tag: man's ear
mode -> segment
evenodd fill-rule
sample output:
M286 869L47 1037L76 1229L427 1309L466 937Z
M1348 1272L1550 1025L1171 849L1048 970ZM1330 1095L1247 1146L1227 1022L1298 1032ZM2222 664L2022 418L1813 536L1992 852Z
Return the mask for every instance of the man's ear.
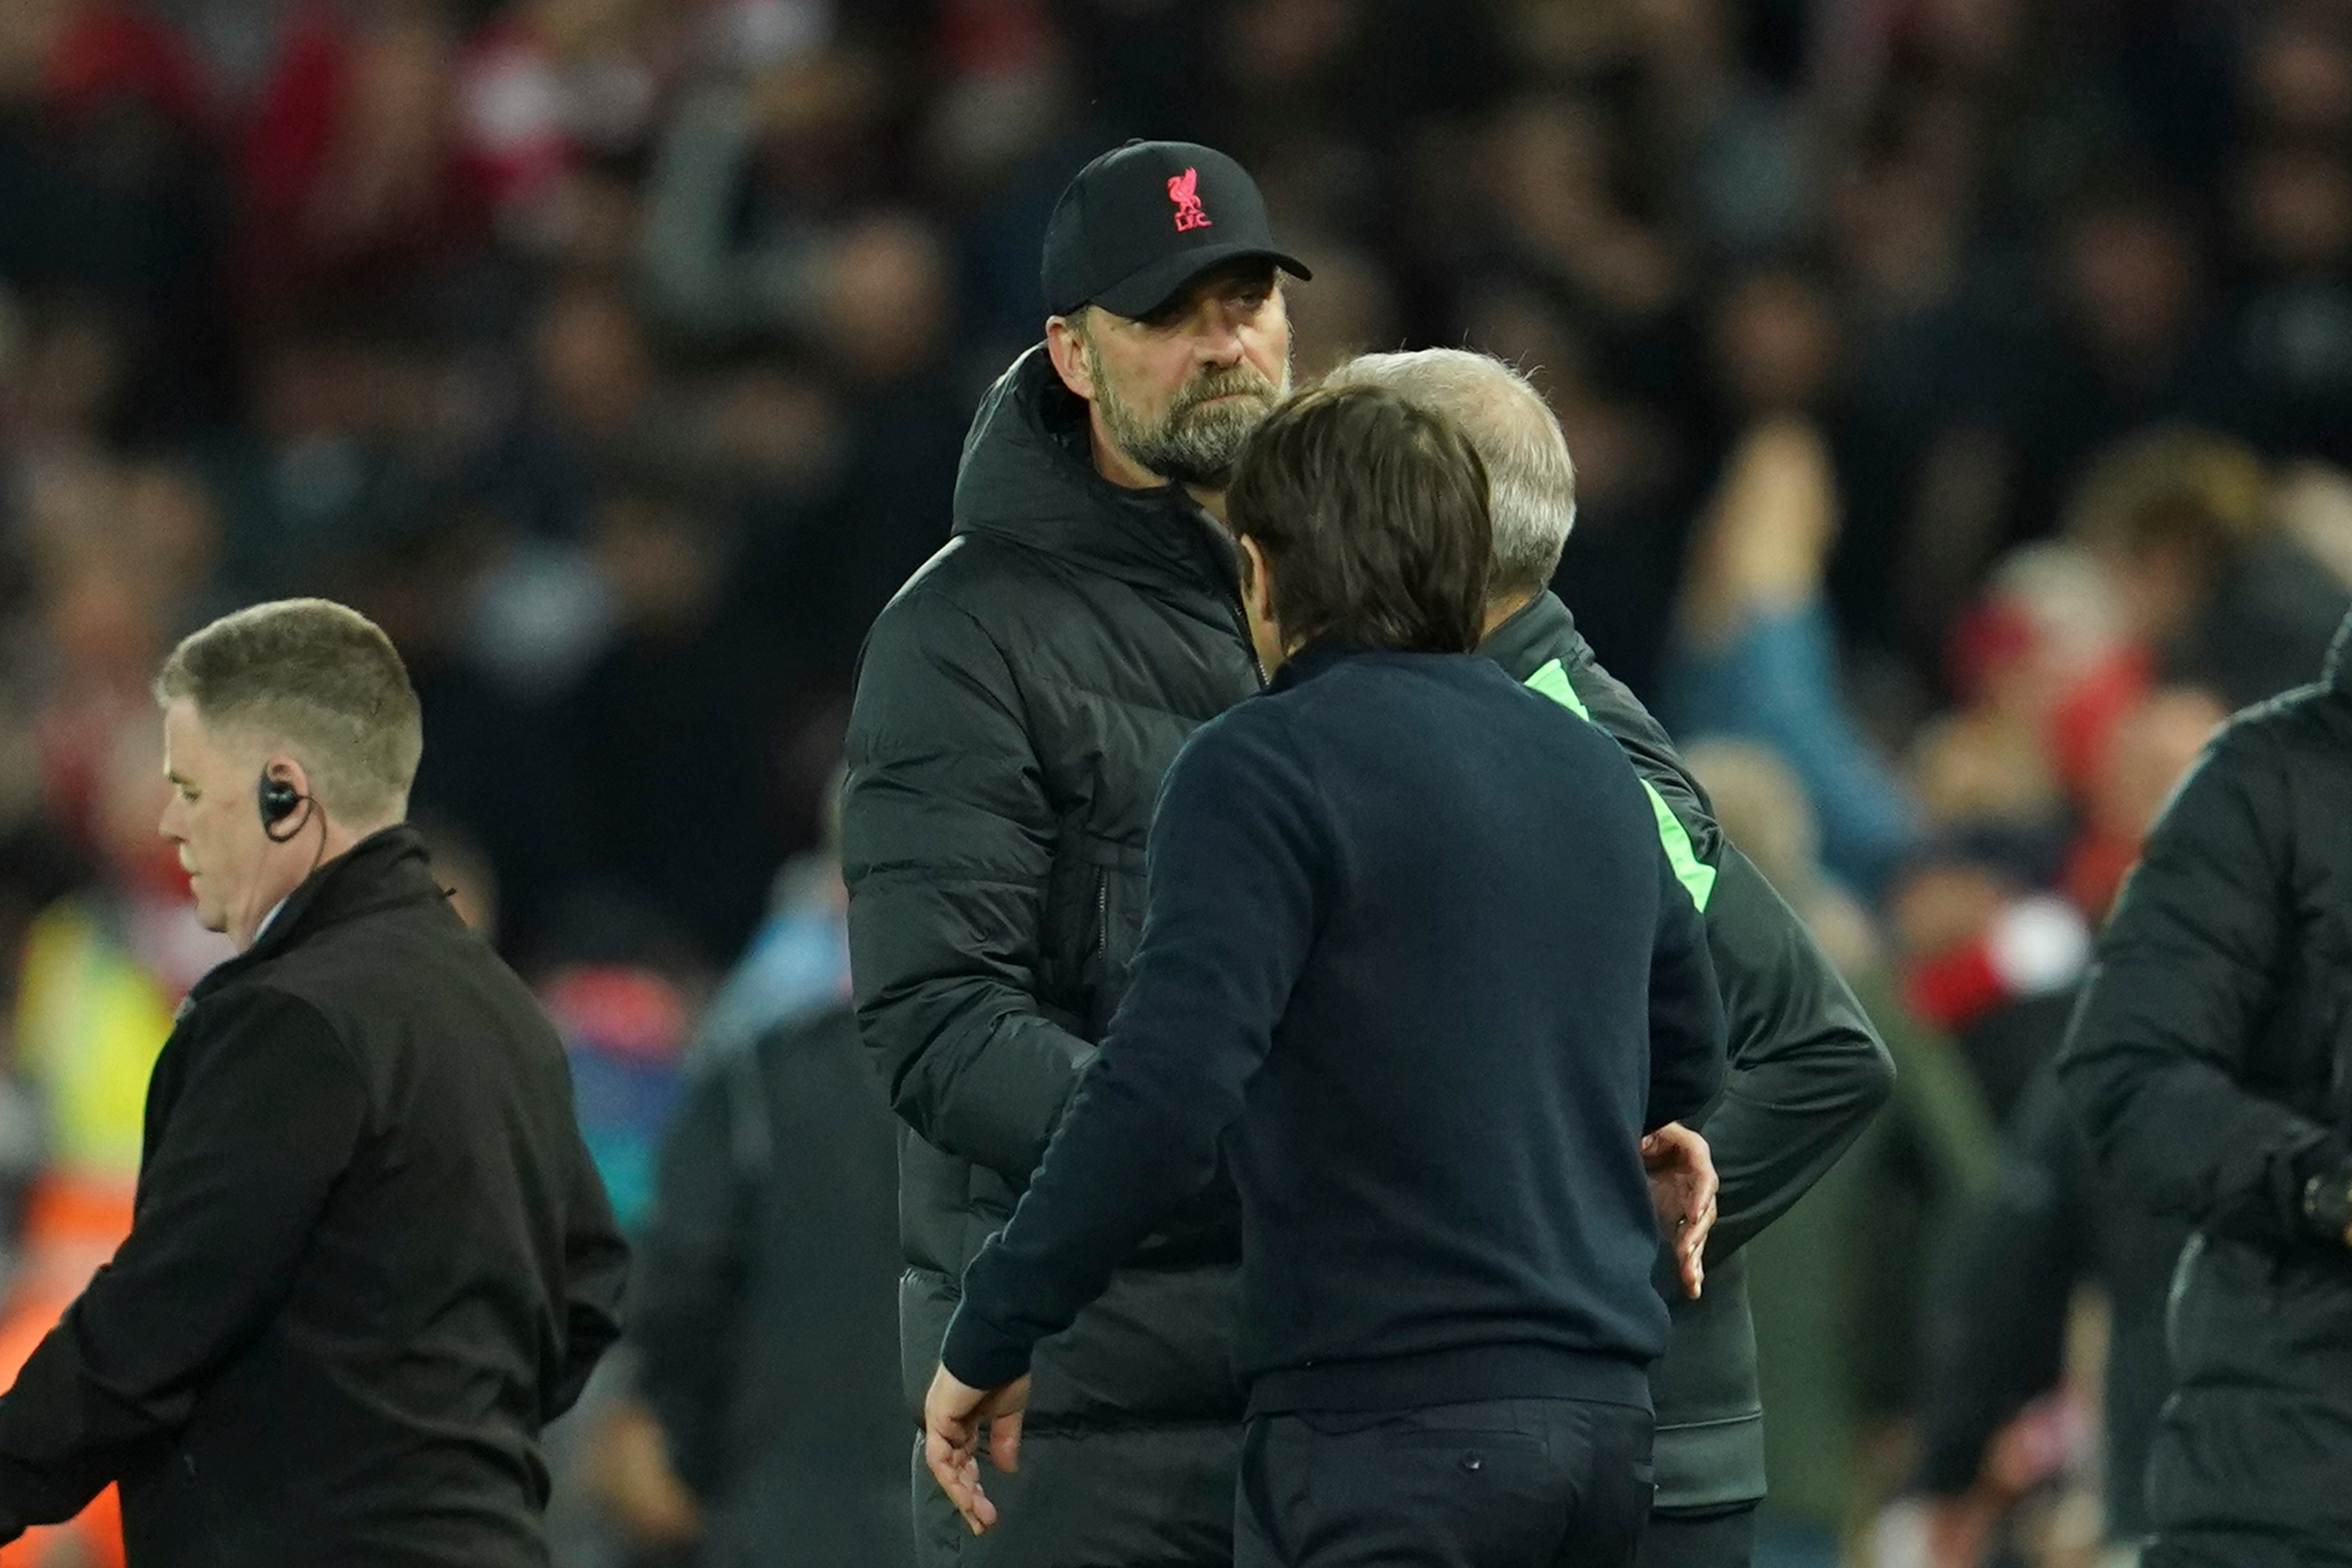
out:
M1274 614L1270 564L1257 540L1247 534L1237 535L1237 563L1244 615L1253 648L1262 674L1268 676L1284 662L1289 650L1288 642Z
M1045 342L1050 358L1064 384L1075 395L1090 403L1094 400L1094 385L1080 331L1068 317L1056 315L1047 319Z
M281 753L268 757L262 768L263 775L270 780L289 785L299 796L308 799L312 797L311 782L299 759Z
M1257 541L1250 534L1237 535L1239 584L1244 602L1262 618L1271 619L1272 611L1270 589L1266 560Z

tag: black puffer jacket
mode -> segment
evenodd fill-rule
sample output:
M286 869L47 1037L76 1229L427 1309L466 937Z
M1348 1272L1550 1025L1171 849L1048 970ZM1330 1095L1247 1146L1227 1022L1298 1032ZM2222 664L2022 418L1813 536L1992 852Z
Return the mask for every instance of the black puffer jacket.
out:
M1083 405L1064 389L1040 347L1015 362L976 416L956 489L954 538L886 607L867 638L850 724L842 827L855 986L861 1029L902 1120L900 1223L909 1267L900 1300L908 1399L919 1407L971 1256L1008 1218L1122 992L1143 913L1144 843L1162 774L1192 730L1259 688L1225 546L1180 489L1128 491L1105 481L1090 464ZM1171 1224L1069 1331L1042 1345L1034 1368L1031 1428L1241 1418L1231 1363L1238 1249L1230 1188Z
M1664 731L1629 689L1600 666L1561 601L1547 592L1495 630L1480 648L1517 679L1576 708L1616 741L1670 817L1659 820L1687 889L1700 901L1725 1010L1731 1074L1723 1098L1703 1125L1721 1175L1720 1216L1708 1246L1706 1290L1696 1301L1669 1288L1673 1336L1650 1377L1657 1424L1654 1458L1660 1510L1703 1509L1758 1499L1765 1494L1762 1414L1744 1260L1738 1249L1787 1210L1844 1153L1893 1089L1893 1062L1861 1007L1791 910L1722 832Z
M2224 729L2164 812L2116 904L2062 1059L2061 1073L2094 1157L2129 1197L2196 1226L2175 1277L2169 1326L2175 1389L2151 1446L2147 1500L2159 1536L2225 1542L2245 1561L2257 1542L2333 1563L2352 1529L2352 1249L2305 1223L2300 1195L2309 1176L2343 1172L2352 1142L2352 654L2349 619L2331 651L2326 679L2245 710Z

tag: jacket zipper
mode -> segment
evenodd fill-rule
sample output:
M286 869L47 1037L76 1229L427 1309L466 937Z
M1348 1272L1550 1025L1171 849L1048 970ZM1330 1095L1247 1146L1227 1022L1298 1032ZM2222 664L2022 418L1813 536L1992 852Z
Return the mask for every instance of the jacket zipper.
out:
M1236 629L1244 652L1256 677L1258 685L1262 690L1268 683L1267 675L1258 657L1254 641L1249 633L1246 611L1237 593L1230 595L1230 602L1236 616Z
M1203 509L1196 507L1196 523L1203 531L1202 542L1212 556L1212 574L1216 580L1233 616L1233 627L1262 689L1269 683L1266 671L1259 661L1235 573L1219 569L1217 542L1213 535L1223 532L1223 526Z
M1250 629L1246 607L1241 595L1237 579L1220 573L1219 577L1234 618L1234 629L1262 690L1268 683L1267 673L1260 661Z
M1110 967L1110 935L1108 913L1108 886L1109 871L1103 868L1098 876L1097 889L1097 949L1100 971L1095 999L1096 1006L1100 1006L1102 997L1109 992L1114 981ZM1093 1024L1098 1037L1095 1043L1099 1044L1099 1037L1108 1031L1109 1017L1107 1014Z

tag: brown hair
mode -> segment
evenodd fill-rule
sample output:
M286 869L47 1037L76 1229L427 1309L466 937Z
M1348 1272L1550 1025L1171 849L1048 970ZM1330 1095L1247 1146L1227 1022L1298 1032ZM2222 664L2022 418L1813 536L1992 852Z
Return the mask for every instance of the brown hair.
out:
M1319 389L1292 402L1267 418L1245 443L1226 498L1233 531L1256 540L1271 568L1274 614L1285 637L1302 642L1326 637L1390 651L1465 652L1480 640L1489 581L1491 541L1487 476L1475 449L1453 422L1374 385Z
M401 814L422 752L421 706L396 649L383 631L358 612L323 599L307 598L264 603L222 617L184 638L165 661L153 687L159 704L187 699L208 726L242 728L284 742L313 777L312 790L327 807L354 824Z

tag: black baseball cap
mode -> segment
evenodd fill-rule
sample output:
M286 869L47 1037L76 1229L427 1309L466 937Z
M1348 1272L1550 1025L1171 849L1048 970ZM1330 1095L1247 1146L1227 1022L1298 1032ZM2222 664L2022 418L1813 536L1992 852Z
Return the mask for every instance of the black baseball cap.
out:
M1041 275L1048 312L1063 316L1090 302L1129 318L1148 316L1199 275L1226 261L1262 256L1301 280L1312 278L1307 268L1276 246L1259 189L1236 162L1213 149L1191 142L1135 141L1095 158L1066 187L1048 219Z

